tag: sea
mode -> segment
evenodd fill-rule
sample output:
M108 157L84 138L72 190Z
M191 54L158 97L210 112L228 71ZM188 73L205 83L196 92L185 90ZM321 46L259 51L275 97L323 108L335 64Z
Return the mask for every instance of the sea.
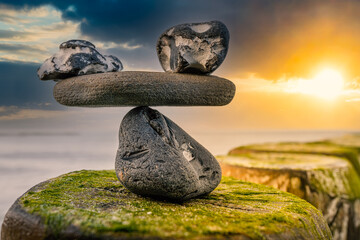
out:
M118 142L117 133L103 132L103 133L87 131L79 132L28 131L18 130L20 131L0 132L0 223L2 223L6 212L17 198L31 187L43 181L71 171L86 169L114 169L115 158ZM256 143L287 141L315 141L351 133L351 131L237 131L235 132L194 132L190 133L194 138L215 155L225 154L232 148L242 145Z

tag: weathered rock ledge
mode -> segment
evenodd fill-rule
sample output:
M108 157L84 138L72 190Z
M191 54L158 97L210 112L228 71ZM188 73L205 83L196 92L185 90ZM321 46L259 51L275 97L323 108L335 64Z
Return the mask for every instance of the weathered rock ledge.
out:
M332 142L332 140L326 140L328 141L310 142L305 143L295 142L287 142L273 143L257 144L242 146L235 148L229 151L230 155L247 153L250 152L255 152L278 153L290 153L311 154L315 154L341 157L347 159L353 166L356 171L360 176L360 160L358 156L360 152L360 147L356 148L349 145L351 144L343 145L339 144L339 142ZM356 140L352 139L353 143ZM360 143L360 136L358 140ZM355 138L354 134L352 137Z
M340 240L359 240L360 234L360 178L358 173L355 169L359 166L358 162L356 149L348 146L340 146L328 141L323 142L307 143L278 143L258 144L238 147L230 151L228 156L219 156L218 159L221 164L224 176L231 176L242 180L271 186L294 194L306 200L322 211L335 239Z
M217 189L207 196L182 203L174 203L154 200L140 197L126 190L118 181L114 171L88 171L84 170L63 175L35 186L17 200L7 213L2 228L1 240L23 239L170 239L331 239L331 234L326 222L319 211L309 203L291 194L264 186L232 179L225 177Z

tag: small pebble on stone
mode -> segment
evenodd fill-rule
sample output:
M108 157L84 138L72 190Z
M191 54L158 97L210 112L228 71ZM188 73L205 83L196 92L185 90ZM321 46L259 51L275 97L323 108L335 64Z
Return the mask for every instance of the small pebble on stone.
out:
M162 68L167 72L169 72L203 74L210 74L218 68L224 60L228 51L229 39L229 32L225 25L219 21L210 21L212 22L197 23L183 24L175 26L165 31L159 38L157 44L157 52Z
M70 40L59 45L59 51L45 61L38 70L38 75L41 80L52 80L63 79L75 76L98 73L122 71L123 67L121 61L116 57L111 55L107 56L107 55L104 56L98 52L93 44L88 41L82 40Z

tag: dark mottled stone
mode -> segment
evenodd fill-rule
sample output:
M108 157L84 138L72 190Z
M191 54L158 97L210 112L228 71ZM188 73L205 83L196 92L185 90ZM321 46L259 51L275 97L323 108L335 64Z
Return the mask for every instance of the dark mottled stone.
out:
M97 51L92 43L84 40L69 40L69 41L62 43L59 48L60 50L50 58L46 60L38 70L38 75L41 80L50 80L63 79L75 76L82 75L106 72L113 72L122 70L123 68L121 61L117 58L113 56L104 56Z
M122 184L131 191L139 195L171 199L180 201L207 194L214 190L221 180L221 169L215 157L177 125L159 112L148 107L139 107L130 111L123 119L120 127L119 136L119 148L117 154L115 167L117 175Z
M202 74L208 74L216 70L224 60L228 51L229 39L229 33L227 28L222 22L216 21L209 22L184 24L175 26L165 31L159 38L157 44L157 52L162 68L167 72L189 73Z
M69 40L67 41L62 43L59 47L61 49L66 49L70 48L75 49L78 47L83 48L91 48L95 49L96 48L95 45L88 41L84 40Z
M69 106L167 106L219 106L229 104L235 95L235 86L231 81L221 78L213 76L203 76L199 75L135 71L137 72L124 72L106 73L80 76L63 80L57 83L54 88L54 98L61 104Z

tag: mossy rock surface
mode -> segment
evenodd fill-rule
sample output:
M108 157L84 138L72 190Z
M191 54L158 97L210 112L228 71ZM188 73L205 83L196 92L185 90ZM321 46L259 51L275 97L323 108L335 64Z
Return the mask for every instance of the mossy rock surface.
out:
M360 179L353 167L346 159L337 157L312 154L271 153L257 153L252 153L224 156L220 156L216 158L224 165L238 166L243 168L263 170L265 169L271 172L285 172L292 173L295 175L302 175L306 176L306 183L318 192L323 192L332 197L340 197L351 200L360 198ZM288 184L289 187L298 188L297 180L293 179ZM278 188L284 191L289 191L287 187L276 185L272 187ZM296 194L296 189L292 189L295 191L291 192L301 197L305 194ZM252 181L249 179L242 179L248 181ZM258 182L262 184L264 182Z
M312 142L307 143L291 142L269 143L248 145L235 148L229 151L228 155L234 155L255 152L265 152L272 153L270 152L281 153L291 153L312 154L316 154L334 156L345 158L352 164L356 172L360 177L360 161L358 156L360 151L360 147L358 150L357 148L343 145L338 145L337 143L326 140L328 141Z
M88 171L84 170L66 174L38 185L31 189L17 200L7 213L2 228L2 240L13 239L162 239L297 239L331 239L331 233L321 213L309 203L291 194L268 187L224 177L219 186L210 195L180 203L174 203L140 197L126 190L118 181L114 171Z
M354 148L360 151L360 133L356 133L358 134L348 134L338 137L331 138L325 141L327 142L335 144L341 146L347 147Z
M271 186L294 194L306 200L322 211L323 214L329 225L335 239L354 239L358 240L360 235L360 210L359 206L360 202L360 179L353 167L346 159L338 157L314 154L305 154L266 152L250 152L241 154L224 156L217 157L222 167L223 176L231 176L242 180Z

